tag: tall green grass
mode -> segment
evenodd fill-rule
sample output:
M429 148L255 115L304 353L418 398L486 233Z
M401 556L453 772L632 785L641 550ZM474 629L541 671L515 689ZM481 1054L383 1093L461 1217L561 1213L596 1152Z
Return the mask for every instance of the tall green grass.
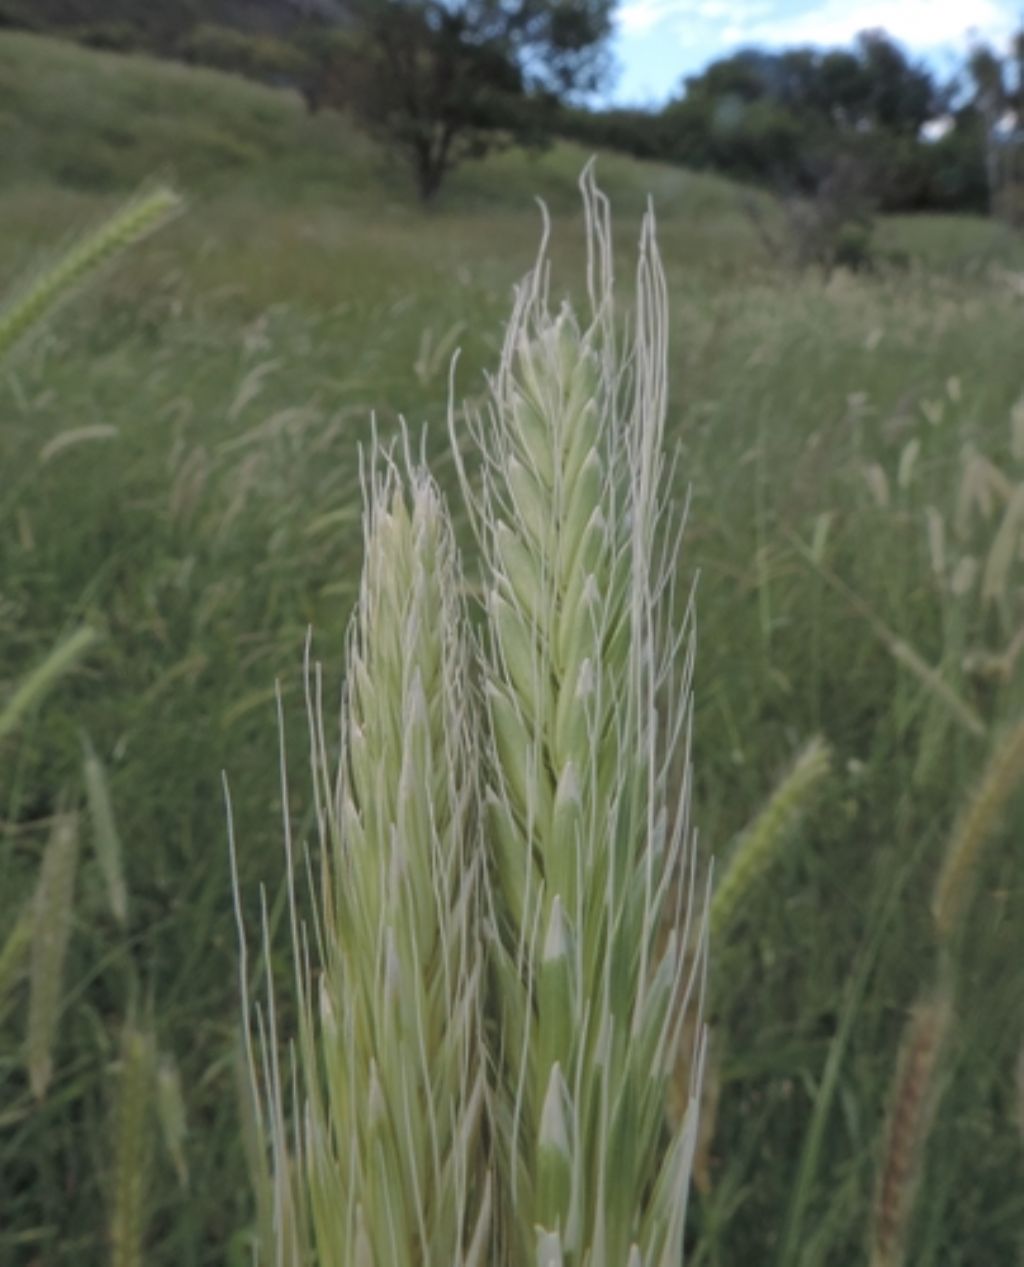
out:
M535 189L552 207L551 251L578 314L588 303L571 147L469 167L431 218L415 217L377 155L351 148L343 124L306 120L294 102L234 81L32 41L32 55L3 35L0 274L5 292L33 257L100 216L156 167L178 170L198 209L140 245L29 342L1 380L0 698L81 625L104 637L21 716L0 751L0 976L10 984L0 1024L0 1260L107 1261L114 1152L106 1108L131 981L156 1002L156 1041L178 1068L188 1130L169 1129L180 1159L158 1146L146 1198L146 1257L152 1264L249 1264L255 1227L235 1084L237 987L218 770L230 767L244 908L254 914L264 880L272 931L284 933L273 679L280 674L292 788L308 781L300 665L308 624L316 625L330 700L362 556L356 447L369 439L371 408L385 437L401 415L428 426L428 458L445 495L458 491L446 440L448 342L461 346L458 380L482 404L481 373L498 362L510 288L536 255ZM932 896L952 830L1003 731L1022 717L1019 563L1009 570L1005 597L982 597L986 561L1009 504L990 479L959 532L957 508L971 449L1016 485L1013 420L1019 413L1020 246L979 221L913 217L879 231L911 258L901 273L791 277L762 255L724 182L602 158L602 182L619 210L614 253L620 277L632 268L643 191L655 190L672 317L667 445L678 448L677 492L693 489L679 593L701 574L693 800L702 860L744 837L813 734L829 744L832 770L717 938L710 993L718 1108L703 1190L689 1201L692 1264L864 1261L898 1056L907 1017L936 974ZM1021 799L1011 792L971 868L973 894L958 920L954 1022L906 1235L907 1260L924 1267L1014 1262L1022 1217L1018 1115ZM121 933L85 814L53 1079L42 1102L31 1094L24 1061L30 955L18 918L34 890L61 788L83 787L82 731L101 761L122 853L128 920ZM915 654L984 728L963 726L931 682L894 654L866 613ZM294 1025L286 963L276 962L281 1025ZM297 850L316 830L297 804L291 820ZM460 522L471 592L477 593L476 547ZM798 1174L794 1241L783 1245ZM253 998L265 981L253 962Z

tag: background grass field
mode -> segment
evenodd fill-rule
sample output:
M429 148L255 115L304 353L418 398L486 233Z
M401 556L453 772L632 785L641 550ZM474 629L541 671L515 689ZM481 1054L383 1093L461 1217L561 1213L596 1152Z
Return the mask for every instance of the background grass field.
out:
M298 99L209 73L8 35L0 36L0 294L22 284L74 231L95 221L145 178L168 177L189 196L189 211L82 294L0 374L0 698L66 631L88 621L104 640L0 748L0 936L27 906L57 807L84 803L81 736L87 735L105 771L125 858L130 910L124 930L111 918L98 859L84 842L52 1084L37 1104L24 1067L27 981L0 996L0 1263L105 1263L120 1171L114 1154L121 1025L132 1010L183 1087L188 1133L177 1161L154 1105L143 1215L147 1263L248 1263L253 1215L235 1075L240 1009L220 770L230 774L247 908L264 881L277 919L283 889L274 682L280 680L288 723L296 832L308 830L300 663L308 626L335 686L359 559L358 444L404 417L426 431L442 482L452 482L444 432L451 353L458 347L457 396L477 397L497 354L512 287L537 250L539 195L551 210L557 288L580 291L583 240L575 181L586 154L563 144L536 156L509 153L457 173L429 214L416 207L402 173L336 116L307 117ZM932 888L950 828L1005 724L1024 714L1024 658L992 666L1024 624L1024 532L1012 542L1003 587L983 600L982 573L1006 513L998 481L964 478L985 454L1010 489L1024 483L1024 243L986 221L919 219L883 223L879 239L906 262L865 275L795 275L767 256L727 182L605 155L598 175L615 208L625 289L642 205L653 196L672 295L671 434L692 499L685 560L700 582L695 767L702 849L721 856L810 736L821 733L834 749L833 773L771 870L713 949L711 1000L720 1102L708 1192L694 1200L692 1264L797 1267L863 1262L888 1089L907 1008L933 977ZM1024 1262L1024 1159L1013 1073L1024 1038L1024 805L1019 795L982 855L969 917L954 957L957 1023L910 1240L917 1267L987 1267ZM944 685L909 668L894 639L912 649ZM982 723L965 727L948 694Z

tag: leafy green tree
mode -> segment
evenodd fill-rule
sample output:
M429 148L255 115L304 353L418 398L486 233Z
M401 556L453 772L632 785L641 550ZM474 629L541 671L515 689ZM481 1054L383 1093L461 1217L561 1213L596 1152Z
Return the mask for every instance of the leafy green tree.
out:
M544 131L546 106L598 87L608 70L605 43L611 31L612 0L351 0L350 39L338 44L321 69L327 88L319 100L349 108L355 118L409 163L421 198L426 201L435 196L448 172L464 159L480 157L498 145L536 140Z
M989 208L1015 222L1024 222L1024 25L1013 38L1007 55L1002 56L989 46L977 43L972 49L967 64L970 98L958 121L962 129L973 127L975 134L980 135L984 161Z
M900 135L916 136L924 124L933 116L939 104L939 94L933 78L927 70L910 62L899 46L890 39L884 31L872 30L860 33L857 40L858 59L861 64L866 94L860 119L870 125Z
M816 197L827 186L834 187L837 169L862 168L864 188L883 205L919 206L926 200L927 164L919 138L922 125L942 108L943 96L928 70L913 63L883 31L862 32L851 50L790 49L779 53L747 48L718 61L685 82L683 96L665 110L671 157L694 166L711 166L745 178L759 180L788 195L796 193Z

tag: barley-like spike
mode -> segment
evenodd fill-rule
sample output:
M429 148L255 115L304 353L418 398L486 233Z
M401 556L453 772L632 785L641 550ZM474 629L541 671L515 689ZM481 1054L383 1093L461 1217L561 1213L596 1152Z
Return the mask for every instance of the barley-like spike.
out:
M52 834L45 853L34 899L33 911L27 1053L27 1061L31 1088L37 1099L43 1099L51 1079L53 1068L52 1050L60 1008L65 957L72 926L72 908L78 848L78 818L75 812L63 812L56 817Z
M905 1029L891 1092L872 1228L871 1267L901 1267L905 1260L905 1239L921 1167L923 1146L931 1126L937 1099L937 1075L952 1017L952 1007L947 994L937 993L920 1001L913 1008Z
M515 1042L503 1033L495 1041L497 1153L503 1159L496 1198L518 1235L502 1246L502 1262L659 1264L678 1247L693 1150L693 1115L664 1143L666 1092L678 1050L691 972L702 956L659 955L663 925L674 925L674 947L692 936L676 913L670 880L685 877L690 846L686 805L674 799L687 759L690 659L675 654L689 636L671 608L678 533L666 502L668 490L661 449L665 404L667 304L650 214L641 241L635 333L626 355L616 344L609 210L588 169L582 182L588 229L591 320L583 327L567 304L551 310L544 255L519 289L488 411L470 418L471 436L482 457L480 490L459 464L484 556L488 622L482 652L489 735L484 755L491 856L489 879L498 935L491 944L498 1015L519 1017Z
M153 1041L150 1035L129 1022L122 1032L116 1106L114 1114L114 1148L112 1204L110 1220L110 1267L142 1267L145 1214L151 1153L151 1108L154 1095L155 1058Z
M468 626L461 606L463 589L450 521L435 482L411 458L407 443L403 463L375 447L364 473L365 562L357 607L349 633L340 772L334 775L324 730L319 673L307 672L312 774L323 856L314 944L321 960L315 977L307 937L298 921L291 887L292 937L300 1018L296 1049L298 1132L294 1148L286 1146L276 1054L262 1079L268 1100L264 1135L271 1138L279 1245L282 1219L304 1217L295 1202L308 1207L309 1252L323 1265L393 1267L480 1262L490 1238L491 1187L483 1154L485 1089L481 1038L483 981L478 889L481 860L470 691ZM274 1016L268 1017L268 1039L275 1054Z
M0 359L51 314L57 306L103 265L165 222L182 207L182 199L169 188L158 187L134 198L59 258L0 311Z
M83 772L97 858L104 876L111 910L118 923L123 926L127 920L127 892L123 874L121 841L116 825L105 770L88 737L83 735L84 756Z
M712 902L710 915L712 936L722 935L733 921L746 896L767 870L792 828L793 824L820 783L828 774L830 766L830 750L820 737L815 737L806 745L754 821L738 840L731 862L717 885Z
M965 911L970 890L970 880L980 851L994 830L1008 800L1019 787L1024 773L1024 722L1018 722L1001 740L994 749L977 787L954 827L933 897L932 909L937 930L942 939L954 934Z

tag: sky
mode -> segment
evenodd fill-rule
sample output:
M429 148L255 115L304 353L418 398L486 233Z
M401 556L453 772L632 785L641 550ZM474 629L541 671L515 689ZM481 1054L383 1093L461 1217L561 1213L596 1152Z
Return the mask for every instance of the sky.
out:
M939 73L952 72L975 37L1001 47L1020 23L1024 7L1021 0L619 0L614 52L620 70L608 96L616 104L655 105L676 94L684 75L695 73L714 60L744 46L789 47L799 45L848 46L859 31L879 27Z

